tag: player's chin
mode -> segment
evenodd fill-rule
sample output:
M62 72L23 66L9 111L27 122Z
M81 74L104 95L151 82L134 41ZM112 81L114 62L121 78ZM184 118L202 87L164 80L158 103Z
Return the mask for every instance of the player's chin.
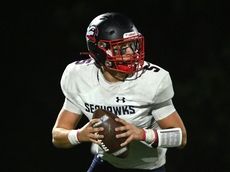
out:
M118 80L123 81L127 78L131 76L133 76L127 73L121 72L117 72L112 76Z
M115 77L121 80L122 80L126 79L129 75L126 73L124 73L120 72L116 74Z
M130 74L125 72L124 72L114 69L109 68L107 69L111 75L115 78L119 80L125 80L128 76L129 78Z

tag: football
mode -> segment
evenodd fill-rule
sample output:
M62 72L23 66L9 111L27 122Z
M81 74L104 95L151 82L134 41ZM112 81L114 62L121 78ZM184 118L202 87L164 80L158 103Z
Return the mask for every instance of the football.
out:
M104 138L100 140L101 144L98 145L105 151L105 152L113 155L117 157L123 158L127 156L128 152L128 146L122 147L119 145L122 143L127 139L125 138L116 138L116 134L119 134L120 132L115 131L115 128L124 125L114 120L119 117L118 116L109 111L107 111L102 109L98 109L94 112L93 117L94 118L98 118L101 120L95 124L94 123L94 127L102 127L105 129L97 134L104 135Z

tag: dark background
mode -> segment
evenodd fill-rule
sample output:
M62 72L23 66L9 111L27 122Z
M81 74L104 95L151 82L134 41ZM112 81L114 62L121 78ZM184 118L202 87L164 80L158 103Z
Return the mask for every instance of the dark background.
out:
M2 45L1 56L2 109L1 118L1 156L3 160L0 166L0 171L9 172L13 171L34 172L57 172L68 171L85 172L91 161L90 144L86 143L67 150L54 148L51 141L51 130L64 99L59 84L62 73L67 64L77 59L80 51L86 51L85 34L87 26L93 18L102 13L110 11L122 12L130 17L145 37L146 45L146 59L170 71L176 93L173 101L185 124L188 134L188 144L183 150L169 149L167 156L167 172L225 172L230 171L229 130L229 95L229 81L230 43L228 5L221 1L189 0L176 0L172 1L150 0L132 1L128 0L118 1L97 1L81 0L75 1L57 0L55 1L20 1L14 2L8 1L1 5L1 17L0 28ZM82 124L87 120L83 119Z

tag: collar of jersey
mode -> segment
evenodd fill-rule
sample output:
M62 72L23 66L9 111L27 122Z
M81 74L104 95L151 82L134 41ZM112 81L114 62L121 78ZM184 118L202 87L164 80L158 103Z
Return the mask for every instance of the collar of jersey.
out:
M97 73L98 77L98 80L99 84L108 89L111 88L112 89L118 87L124 83L126 81L111 82L107 81L104 77L100 69L99 69Z

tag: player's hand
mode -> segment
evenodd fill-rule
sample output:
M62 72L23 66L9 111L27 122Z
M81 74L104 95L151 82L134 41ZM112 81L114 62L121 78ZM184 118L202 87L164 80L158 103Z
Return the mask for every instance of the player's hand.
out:
M100 121L100 119L91 119L90 121L81 128L79 129L78 138L80 142L86 141L84 142L90 142L88 141L98 144L100 144L100 140L99 142L98 139L101 139L105 137L102 135L97 134L99 133L97 132L102 131L105 129L102 127L93 127L94 124Z
M123 132L121 134L117 134L116 137L117 138L127 137L126 141L121 144L121 146L124 146L128 144L132 141L137 140L142 140L144 135L144 130L141 128L136 127L135 125L131 124L120 118L119 118L114 119L118 122L122 123L124 126L119 127L115 128L115 131L119 131Z

